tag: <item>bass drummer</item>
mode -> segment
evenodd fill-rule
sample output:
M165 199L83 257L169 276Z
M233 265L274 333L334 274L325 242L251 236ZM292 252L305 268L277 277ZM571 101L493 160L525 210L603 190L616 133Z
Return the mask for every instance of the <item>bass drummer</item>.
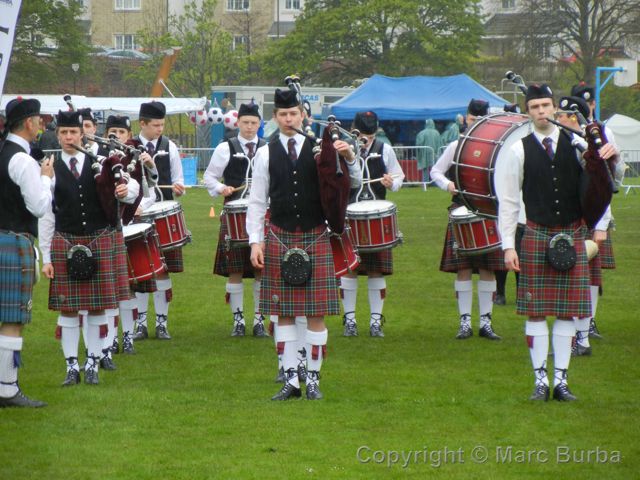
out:
M456 273L456 278L454 285L460 318L459 328L455 339L466 339L472 336L471 316L473 300L473 292L472 273L479 273L478 288L478 297L480 317L479 336L491 340L501 340L500 336L495 333L492 326L492 317L493 301L496 290L494 271L504 269L504 264L500 250L493 251L485 254L464 256L457 255L454 249L454 237L451 221L447 228L440 266L440 271ZM431 177L440 189L453 193L452 204L449 208L450 212L464 204L456 190L453 165L458 144L457 140L450 143L431 170ZM489 103L483 100L472 99L467 107L466 122L469 129L477 119L488 114Z
M251 176L251 162L258 148L263 146L267 143L258 137L257 132L261 123L261 118L257 104L241 104L238 113L238 135L219 144L214 151L209 164L204 174L204 183L212 198L222 194L225 203L242 198L243 191L249 188L248 182ZM244 295L242 278L254 278L253 287L254 310L253 325L253 335L257 337L268 337L264 322L264 316L260 314L259 305L261 272L251 265L249 244L234 249L225 241L228 234L224 213L220 218L221 222L213 273L228 278L226 285L226 296L233 318L233 327L231 336L245 336L245 323L243 303Z
M368 276L368 294L370 309L370 319L369 332L371 337L384 337L383 326L385 319L382 313L386 290L386 281L384 277L393 273L393 261L391 248L376 252L359 252L361 263L355 272L347 272L340 280L344 312L343 320L344 330L343 335L347 337L357 336L356 305L358 283L357 275ZM357 112L352 127L359 131L360 157L364 163L363 172L363 179L381 179L380 181L368 183L358 190L355 201L370 200L385 200L387 189L395 192L401 188L405 176L392 147L376 138L376 133L379 127L377 114L372 111Z
M142 103L139 110L140 132L136 138L146 149L150 156L155 158L155 162L158 173L158 185L163 186L156 190L156 196L152 195L150 200L145 198L141 203L140 213L149 208L155 201L170 200L183 195L185 191L182 165L179 152L175 143L162 135L164 128L166 112L166 108L163 103L156 101ZM171 338L167 329L169 305L173 297L172 283L168 273L159 275L156 279L157 291L153 292L156 321L155 333L157 339L170 340ZM149 293L136 293L138 300L138 316L134 340L142 340L148 338L147 315ZM163 252L169 273L183 272L184 268L182 253L182 247ZM165 151L165 154L154 156L155 152Z

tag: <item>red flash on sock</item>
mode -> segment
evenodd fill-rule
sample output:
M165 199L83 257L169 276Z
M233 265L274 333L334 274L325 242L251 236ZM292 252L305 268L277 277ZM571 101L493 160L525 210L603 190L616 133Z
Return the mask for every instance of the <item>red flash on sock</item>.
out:
M285 346L285 342L277 342L276 349L277 355L283 355Z
M55 331L55 339L57 340L61 340L62 332L62 327L59 325L57 325Z
M230 293L227 292L225 295L225 303L228 305L230 302Z
M170 288L165 291L165 296L166 302L170 303L172 300L173 295L172 290L172 288Z
M272 337L274 336L274 332L275 324L274 322L270 322L268 326L268 329L269 333Z
M108 331L108 325L106 324L104 324L99 326L99 337L103 339L107 337Z
M312 347L312 351L311 355L313 360L318 360L319 358L320 352L322 352L322 355L323 359L326 359L326 345L321 345L323 346L317 345L313 345Z
M526 337L527 344L529 349L532 349L534 344L534 336L528 335Z
M386 288L384 288L380 290L380 296L382 300L384 300L386 296Z
M117 315L114 318L114 327L117 329L119 327L120 317L121 316Z

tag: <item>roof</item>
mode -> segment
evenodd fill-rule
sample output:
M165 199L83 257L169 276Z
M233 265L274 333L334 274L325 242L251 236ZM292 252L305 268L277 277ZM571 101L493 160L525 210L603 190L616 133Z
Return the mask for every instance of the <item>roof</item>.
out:
M530 14L522 13L499 13L494 15L484 24L485 32L485 37L502 36L508 36L521 35L522 33L523 25L527 25Z

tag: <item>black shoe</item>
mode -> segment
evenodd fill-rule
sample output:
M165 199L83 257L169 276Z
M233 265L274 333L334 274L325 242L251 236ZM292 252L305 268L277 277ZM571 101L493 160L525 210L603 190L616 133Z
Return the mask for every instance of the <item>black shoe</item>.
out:
M492 326L489 322L482 327L481 327L479 331L479 336L491 340L500 340L503 338L502 337L498 335L493 331Z
M138 341L143 340L148 338L148 330L146 325L138 324L136 327L136 329L133 337L135 341Z
M263 321L264 317L261 316L261 320L253 326L253 336L256 337L269 337L269 335L266 330Z
M80 373L79 371L72 368L72 369L68 370L67 373L66 377L62 385L64 387L68 386L72 386L80 383Z
M94 385L99 385L98 372L95 368L85 368L85 375L84 382L85 384Z
M283 367L280 367L277 375L275 379L275 383L285 383L286 381L286 376Z
M162 340L169 340L172 338L168 332L166 327L164 323L162 324L156 325L155 334L157 339Z
M321 400L323 397L323 395L319 389L318 383L316 382L311 382L306 385L306 396L307 400Z
M234 322L234 327L231 334L232 337L245 336L245 324L240 322Z
M589 332L589 338L602 339L604 339L603 338L598 329L596 323L595 318L592 317L590 321Z
M466 323L460 324L459 329L455 338L458 339L467 339L473 336L473 331L470 325Z
M506 305L506 299L505 295L501 294L496 294L493 303L496 305Z
M559 401L573 401L577 400L577 397L573 395L566 383L562 383L555 386L553 392L553 399Z
M127 332L123 337L123 340L122 353L132 355L136 354L132 341Z
M17 390L19 391L12 397L7 398L3 397L0 397L0 408L13 407L39 408L42 407L47 406L47 403L40 401L31 399L27 397L23 394L21 390Z
M287 400L291 398L301 398L301 389L293 386L290 382L285 382L285 383L279 392L272 397L271 400L276 401L282 401Z
M299 382L304 383L307 381L308 374L306 364L303 362L298 363L297 372Z
M370 323L370 337L385 337L384 333L381 326L385 323L385 317L381 314L372 314L371 317L372 323Z
M100 368L104 369L105 370L110 370L112 371L117 369L117 368L113 361L110 357L106 356L100 360Z
M550 389L548 385L542 384L537 384L535 389L533 393L529 398L529 400L534 401L548 401L550 394Z
M118 354L119 352L119 343L117 335L114 338L112 345L110 348L111 353L114 354Z
M592 350L591 346L586 347L576 342L575 342L572 348L572 352L571 355L572 357L583 356L591 356L592 354Z
M356 312L346 312L343 316L343 323L344 327L343 336L348 337L358 337L358 331L357 324L355 318L355 314L353 319L348 318L348 315Z

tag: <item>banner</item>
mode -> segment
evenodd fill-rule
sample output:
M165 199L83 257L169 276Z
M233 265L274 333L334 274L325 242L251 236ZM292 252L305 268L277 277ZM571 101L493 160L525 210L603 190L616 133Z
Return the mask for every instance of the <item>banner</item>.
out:
M6 77L14 39L17 20L21 5L21 0L0 0L0 100L4 89L4 85Z

